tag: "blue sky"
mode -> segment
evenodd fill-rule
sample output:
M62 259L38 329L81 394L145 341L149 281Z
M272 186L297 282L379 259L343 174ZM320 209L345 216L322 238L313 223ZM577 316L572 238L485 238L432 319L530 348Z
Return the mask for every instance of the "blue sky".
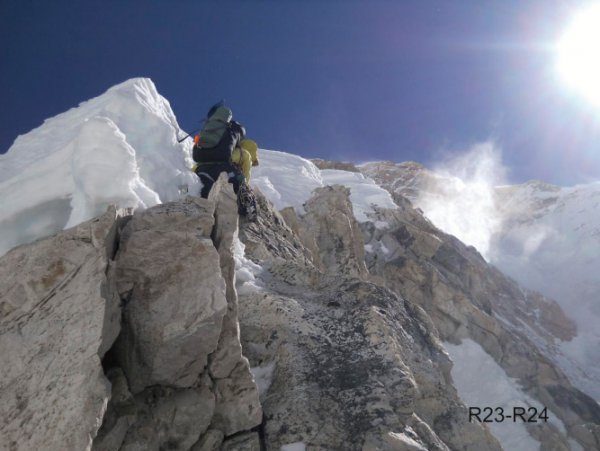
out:
M466 151L477 142L493 140L500 149L512 183L535 178L563 185L600 179L600 113L567 91L555 77L553 44L564 29L569 14L583 2L564 0L518 0L292 1L101 1L69 2L62 1L0 0L0 100L0 152L5 152L16 137L41 124L43 120L102 93L111 86L133 77L151 77L161 94L168 98L183 129L193 128L214 102L224 98L261 147L288 151L305 156L354 161L377 160L415 160L430 166L444 155Z

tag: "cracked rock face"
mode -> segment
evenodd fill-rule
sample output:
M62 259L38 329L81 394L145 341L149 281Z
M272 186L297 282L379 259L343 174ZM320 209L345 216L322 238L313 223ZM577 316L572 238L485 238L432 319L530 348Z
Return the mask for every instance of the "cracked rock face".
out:
M576 328L555 302L521 288L486 263L474 250L438 230L404 199L396 195L397 210L379 210L370 222L359 225L354 221L346 188L333 186L315 190L314 196L305 204L306 214L299 218L292 209L282 210L283 226L265 204L258 224L245 224L241 232L247 256L264 267L262 291L244 294L240 299L240 319L244 349L253 366L272 370L269 387L261 394L265 416L264 431L266 449L279 449L281 445L302 442L310 449L461 450L501 449L498 443L482 425L467 422L466 407L457 396L450 372L452 364L439 339L457 342L468 337L481 345L511 377L518 378L527 393L558 414L568 433L548 424L529 430L540 443L543 449L569 449L568 439L577 441L585 450L598 448L598 408L587 396L572 387L557 365L545 356L544 350L574 336ZM506 323L523 324L519 327L506 327ZM364 253L357 250L357 244L369 251ZM262 245L264 234L270 246Z
M258 392L240 345L232 247L238 225L236 200L230 185L219 179L208 200L192 198L162 205L119 219L114 207L101 217L32 244L14 249L0 260L0 345L3 362L0 366L0 448L10 450L173 450L234 449L238 441L251 450L259 436L251 430L261 423L262 415Z
M3 450L50 450L89 449L103 417L110 394L110 385L102 372L101 359L119 333L120 321L119 301L114 284L110 253L118 216L114 208L102 216L50 237L12 250L0 260L0 353L2 361L0 365L0 442Z
M539 294L522 288L494 268L489 266L478 253L455 238L438 230L408 203L395 194L399 209L378 211L373 218L388 224L386 229L378 229L371 224L363 224L365 242L374 250L383 246L386 252L371 252L367 254L367 265L373 278L400 295L423 307L431 318L443 341L457 343L466 338L474 340L502 367L508 376L518 380L524 391L546 406L564 423L570 437L574 437L586 449L595 449L600 438L600 409L591 399L573 387L552 356L562 340L571 340L576 334L575 324L567 317L555 301L545 298ZM567 443L567 435L553 427L542 425L530 428L530 434L542 443L542 449L549 448L550 444Z
M528 394L559 415L571 440L576 440L586 449L598 449L599 407L572 386L546 353L559 339L569 340L576 331L557 305L535 293L524 291L484 262L475 251L436 229L404 200L397 196L398 210L377 210L371 223L356 223L347 188L336 186L317 189L300 217L290 208L277 213L258 192L259 222L238 224L236 200L230 185L220 178L208 199L191 198L161 205L121 218L113 208L101 217L47 239L15 249L0 260L0 444L9 450L220 450L277 450L286 445L303 443L307 449L379 450L500 450L500 445L484 425L468 422L468 412L453 386L451 361L441 342L468 338L478 343L511 377L518 378ZM237 298L233 249L239 231L248 258L263 267L255 286ZM545 449L568 449L566 433L548 426L530 431ZM260 395L249 366L262 386ZM519 322L522 328L506 325Z
M123 309L123 331L116 346L116 353L134 394L154 385L192 386L208 362L208 355L215 350L220 336L223 318L227 310L226 287L219 267L206 262L218 261L219 256L210 237L214 223L212 202L184 202L163 204L134 215L123 230L117 260L117 285L121 296L125 301Z
M365 277L367 272L364 260L364 245L360 229L354 217L351 204L349 199L350 189L339 186L314 189L314 194L304 205L307 214L302 217L302 225L299 229L314 237L313 257L318 263L319 268L331 273L346 274L358 277Z
M160 205L133 215L122 232L117 260L117 283L123 301L123 330L112 351L111 360L105 364L118 373L121 367L127 383L124 396L114 395L105 423L94 446L97 450L208 449L218 447L232 435L251 430L262 421L262 413L257 390L246 359L242 355L237 317L237 295L234 285L234 263L232 248L238 225L236 198L230 186L221 179L215 185L209 199L188 198L183 201Z
M247 254L268 269L263 290L240 296L240 320L244 349L253 366L273 367L271 384L263 397L265 447L275 450L286 444L302 442L310 449L381 450L407 449L410 442L424 449L500 450L498 443L481 425L467 423L466 409L457 397L449 376L450 360L442 347L432 322L424 311L385 288L367 280L362 239L348 199L348 189L341 187L328 187L317 191L305 207L308 214L298 219L290 209L282 214L297 234L278 234L279 242L270 246L267 252L258 243L261 230L271 230L280 226L268 220L275 215L263 214L258 224L246 224L240 236L246 245ZM311 260L306 262L306 251L295 252L298 239L305 245Z

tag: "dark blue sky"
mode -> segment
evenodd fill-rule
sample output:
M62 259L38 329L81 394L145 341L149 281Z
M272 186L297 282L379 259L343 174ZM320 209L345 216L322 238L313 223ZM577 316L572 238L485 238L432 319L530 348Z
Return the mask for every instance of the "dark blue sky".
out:
M305 156L357 161L387 159L396 161L415 160L428 165L440 157L441 151L459 152L479 141L494 139L501 148L513 182L537 178L563 185L600 179L600 114L568 94L556 79L551 46L564 28L569 12L580 2L572 0L526 0L284 1L62 1L0 0L0 152L5 152L16 137L41 124L43 120L102 93L111 86L133 77L151 77L161 94L169 99L182 128L193 128L215 101L224 98L261 147L288 151Z

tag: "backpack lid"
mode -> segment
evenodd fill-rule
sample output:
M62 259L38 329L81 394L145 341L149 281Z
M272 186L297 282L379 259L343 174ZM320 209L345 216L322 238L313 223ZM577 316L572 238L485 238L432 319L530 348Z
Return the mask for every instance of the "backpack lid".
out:
M209 110L207 114L207 118L209 118L215 113L217 109L224 106L225 104L224 100L221 100L212 106Z
M220 106L214 111L205 124L205 128L215 128L215 122L227 123L231 122L233 115L231 109L225 106Z

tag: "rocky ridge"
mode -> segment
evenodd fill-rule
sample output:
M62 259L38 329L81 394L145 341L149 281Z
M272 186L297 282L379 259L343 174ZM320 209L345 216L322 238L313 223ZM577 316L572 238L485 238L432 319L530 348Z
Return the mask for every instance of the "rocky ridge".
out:
M264 432L267 449L277 449L284 444L301 442L309 449L387 450L430 449L436 450L459 449L500 449L499 444L482 425L468 423L465 408L456 395L449 373L451 363L427 314L419 307L401 298L389 290L368 280L360 229L353 216L348 189L339 186L317 189L312 199L305 205L306 215L299 218L291 208L275 213L264 204L259 224L244 224L240 236L246 247L246 254L265 268L264 287L259 292L240 295L240 320L244 349L253 365L273 368L272 383L263 398ZM264 239L263 230L268 230L268 240ZM314 245L325 242L327 246Z
M156 450L278 449L290 443L305 449L384 450L500 450L500 445L484 424L468 422L467 408L457 394L451 375L452 363L441 342L472 338L533 396L548 407L566 427L545 424L529 430L545 449L568 450L574 439L586 450L598 449L600 416L598 405L573 387L559 369L539 352L537 344L504 325L503 319L522 318L550 346L574 335L574 326L553 302L523 290L488 265L474 250L436 229L402 197L397 197L398 210L378 210L370 222L360 224L355 220L347 188L336 186L316 189L300 217L292 208L277 212L259 192L260 212L258 223L239 223L232 188L220 180L208 200L189 197L132 214L111 209L103 216L46 239L14 249L0 260L1 344L8 364L2 366L0 435L8 450L43 449ZM257 265L258 288L243 289L243 279L236 282L234 254L238 231L246 256Z
M275 366L274 381L263 405L266 417L266 439L286 433L290 437L274 446L303 439L317 448L332 445L326 435L344 435L325 420L337 412L348 412L339 419L353 431L360 431L365 424L350 415L354 408L338 396L344 391L368 413L370 400L375 402L379 418L364 422L370 426L380 423L381 428L362 433L365 448L374 439L380 448L390 434L405 434L413 426L405 413L414 414L434 431L436 440L452 449L494 449L494 440L463 422L464 406L456 396L449 373L451 364L440 341L457 343L468 337L481 345L530 394L556 413L564 425L544 424L530 429L530 434L542 443L542 449L571 449L573 438L587 450L598 447L600 411L594 401L573 387L559 368L540 351L539 346L551 347L574 336L577 329L555 302L520 287L485 262L476 251L434 227L402 196L396 196L397 210L379 210L368 223L358 224L353 219L348 189L339 186L320 188L304 206L306 213L299 218L291 207L265 223L243 225L241 235L248 255L269 270L263 292L241 295L242 342L253 365ZM292 378L294 387L305 385L306 405L298 405L297 395L280 389ZM541 340L535 343L509 325L520 320L526 329L533 329ZM409 436L426 448L435 449L431 437ZM408 395L399 400L391 393L403 379L407 385L399 391ZM271 246L265 248L261 230L271 230ZM379 362L369 354L375 349L391 360ZM373 376L386 396L373 389ZM332 381L338 381L334 396L323 396L332 391ZM352 351L336 360L335 355L345 353L350 344ZM349 443L358 443L355 436L346 436ZM406 379L390 376L399 370ZM314 351L325 345L326 355ZM314 363L308 358L297 361L300 355L310 355ZM265 335L275 327L277 334ZM381 410L381 403L393 407ZM362 245L368 252L357 251ZM292 355L293 361L284 363Z
M258 443L258 434L252 431L263 419L256 386L246 359L242 356L237 317L237 299L233 283L235 267L231 244L237 232L236 198L229 186L221 180L208 200L189 197L182 201L164 204L130 215L109 208L107 214L56 235L13 250L0 260L2 325L0 335L2 350L0 448L10 450L92 450L236 449L238 442Z
M548 348L547 356L568 373L573 384L600 401L600 371L595 363L600 359L600 337L597 326L600 310L600 282L597 276L597 269L600 264L600 209L600 182L568 187L559 187L535 179L519 185L490 186L489 181L480 179L473 180L438 174L417 163L374 162L360 165L359 169L392 194L400 195L409 199L440 227L456 235L464 241L468 240L484 249L487 260L518 283L557 301L578 326L577 335L571 343L565 346ZM512 322L512 327L541 343L538 334L520 321Z
M502 367L508 376L517 379L523 390L548 408L563 422L569 436L574 437L586 449L595 449L599 444L600 422L600 409L595 401L572 386L566 375L547 355L563 341L568 341L576 335L576 326L564 313L557 303L537 293L523 289L496 269L488 265L474 249L434 227L402 197L397 196L396 200L400 207L398 211L379 211L375 217L380 221L386 221L388 228L378 229L369 224L364 226L365 242L372 248L384 246L386 251L367 253L367 265L370 272L380 283L423 307L430 316L442 341L458 343L467 338L476 342ZM541 449L570 449L565 434L549 424L529 428L530 434L542 443Z

